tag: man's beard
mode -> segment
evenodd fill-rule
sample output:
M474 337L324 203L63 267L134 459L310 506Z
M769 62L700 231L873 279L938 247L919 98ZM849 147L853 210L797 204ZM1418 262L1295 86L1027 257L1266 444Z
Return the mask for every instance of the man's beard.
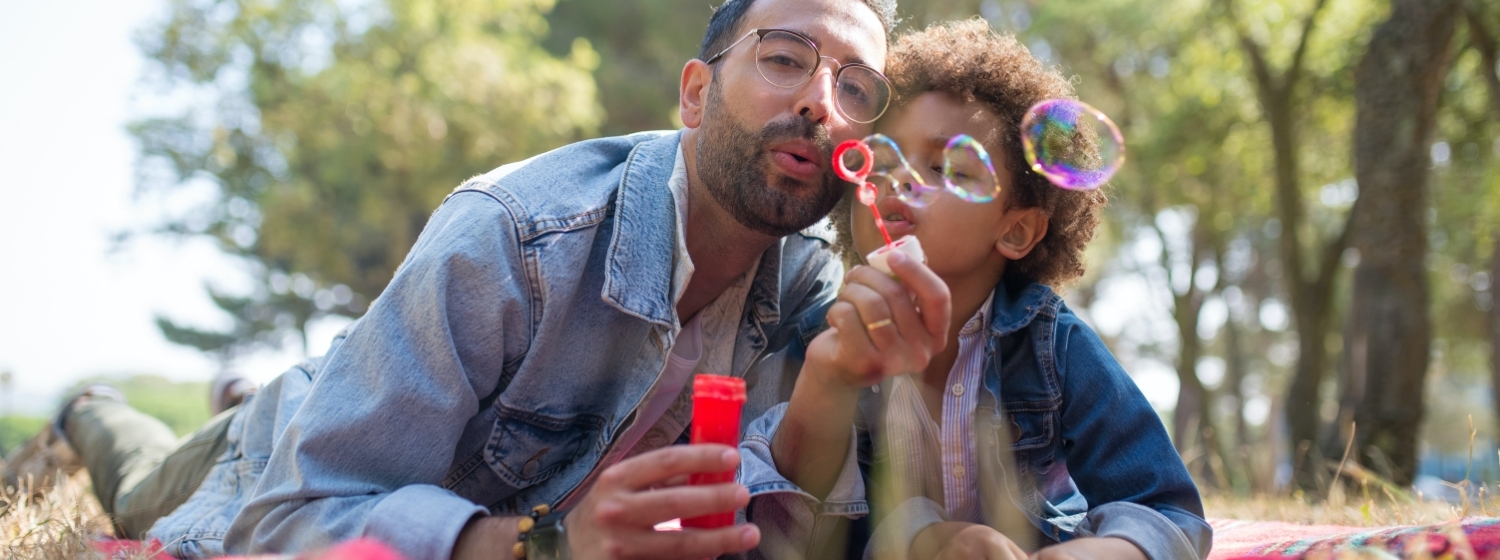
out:
M812 225L825 216L841 198L846 184L827 171L812 188L793 177L779 176L775 187L768 182L768 146L784 140L805 139L817 146L819 157L826 160L833 149L827 128L797 116L767 124L758 134L736 123L727 112L717 88L710 88L700 133L696 145L696 162L698 174L717 203L731 214L737 222L759 233L779 237L794 233Z

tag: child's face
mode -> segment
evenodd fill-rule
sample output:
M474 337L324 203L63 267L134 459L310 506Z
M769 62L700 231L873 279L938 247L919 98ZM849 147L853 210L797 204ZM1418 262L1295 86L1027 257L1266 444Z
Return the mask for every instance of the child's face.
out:
M1013 173L1005 167L1004 153L998 143L1001 121L990 109L978 102L965 103L945 93L928 92L901 106L891 108L892 112L878 123L878 131L894 139L913 168L920 173L927 184L942 187L943 149L949 139L958 134L967 134L977 139L990 154L1001 189L994 200L984 203L967 202L943 188L925 207L908 206L887 188L879 191L876 206L893 240L910 234L918 237L931 269L942 278L950 279L982 269L1001 269L1005 260L997 250L1007 211L1007 200L1013 184ZM868 207L857 203L851 205L854 244L860 255L866 255L884 243Z

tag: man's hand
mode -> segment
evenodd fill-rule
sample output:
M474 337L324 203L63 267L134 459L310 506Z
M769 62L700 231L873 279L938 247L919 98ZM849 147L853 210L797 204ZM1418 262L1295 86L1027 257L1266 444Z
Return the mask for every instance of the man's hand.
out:
M945 283L924 265L894 251L889 262L896 279L867 266L856 266L846 276L844 286L827 316L829 328L813 340L807 352L807 361L812 369L822 374L837 386L856 389L876 384L890 376L923 371L934 356L945 348L951 312L951 296Z
M691 474L721 472L739 467L739 454L732 447L710 444L672 446L641 454L606 469L576 508L567 514L564 524L572 556L580 560L639 558L704 558L749 550L759 543L759 529L749 524L710 530L688 529L678 532L656 532L653 525L670 520L736 510L748 504L749 492L745 487L732 483L697 486L675 485Z
M959 522L943 522L930 526L919 533L911 549L911 557L916 559L949 560L981 559L986 560L1027 560L1028 556L1018 545L995 529L985 525Z

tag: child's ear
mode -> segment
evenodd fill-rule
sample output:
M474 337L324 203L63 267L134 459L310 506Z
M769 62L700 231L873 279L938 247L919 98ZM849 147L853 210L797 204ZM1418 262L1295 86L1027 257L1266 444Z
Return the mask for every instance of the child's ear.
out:
M1045 236L1048 229L1048 216L1039 208L1026 208L1008 210L1002 221L1000 234L996 242L996 248L1002 256L1011 261L1023 259Z

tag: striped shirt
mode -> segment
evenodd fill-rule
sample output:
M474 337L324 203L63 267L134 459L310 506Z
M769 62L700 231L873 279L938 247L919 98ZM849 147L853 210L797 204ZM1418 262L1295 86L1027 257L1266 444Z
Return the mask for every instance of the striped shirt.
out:
M988 298L975 315L965 323L958 336L958 356L949 373L944 387L940 426L932 420L920 392L918 374L898 376L892 380L887 398L885 420L894 481L904 485L904 493L924 496L942 504L949 521L984 522L980 501L973 421L982 374L987 318L991 302Z

